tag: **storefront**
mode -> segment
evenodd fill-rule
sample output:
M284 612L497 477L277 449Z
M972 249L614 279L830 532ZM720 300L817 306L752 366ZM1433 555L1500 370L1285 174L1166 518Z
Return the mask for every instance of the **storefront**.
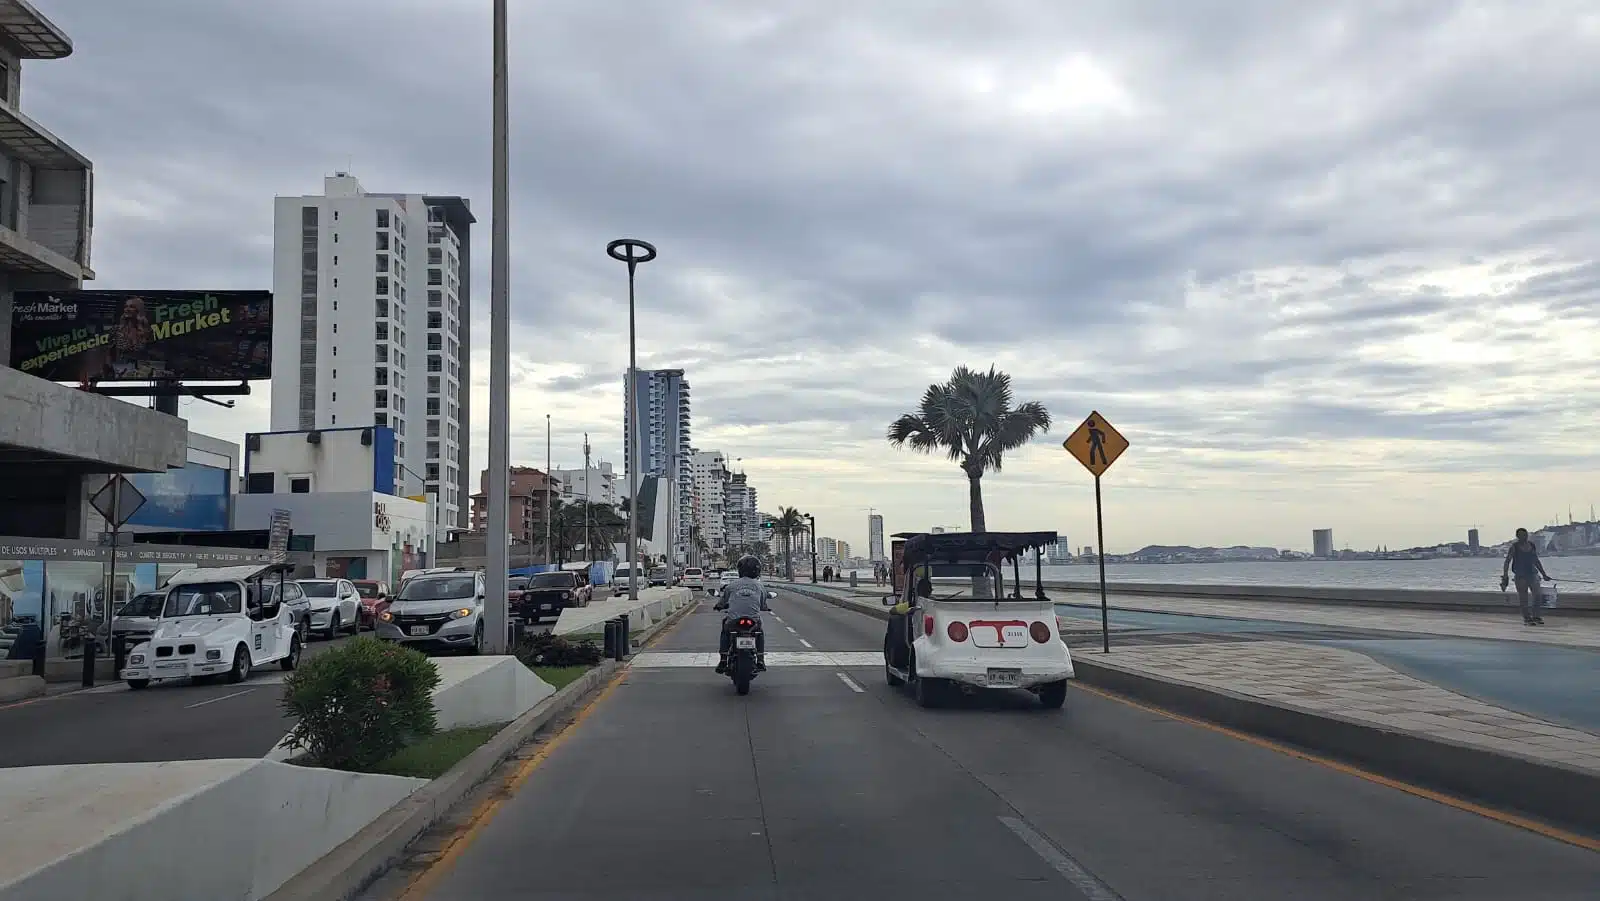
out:
M224 566L269 561L267 551L160 545L133 545L116 549L115 582L112 586L112 549L88 541L0 537L0 659L25 657L21 641L28 627L37 627L45 642L47 658L76 657L82 654L86 636L103 629L108 614L107 589L110 585L111 612L139 591L155 590L178 570L204 566ZM291 555L291 562L310 563L310 555Z

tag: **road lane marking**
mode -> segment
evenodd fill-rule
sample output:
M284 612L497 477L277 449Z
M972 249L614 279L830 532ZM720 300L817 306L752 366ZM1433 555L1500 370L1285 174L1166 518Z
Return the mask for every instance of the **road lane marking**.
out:
M864 693L865 689L854 681L846 674L838 671L835 675L847 686L855 693Z
M498 790L493 792L476 809L465 827L451 837L449 844L432 865L421 871L406 887L397 901L420 901L428 896L439 881L452 870L457 860L489 824L502 806L515 795L533 773L625 679L628 669L618 670L607 685L591 700L578 710L568 724L549 738L536 752L521 764L511 778Z
M766 655L768 667L824 666L834 668L875 668L883 666L883 657L881 651L864 652L854 651L778 651L769 649ZM630 662L630 667L636 669L713 668L718 660L717 652L678 651L639 652Z
M1120 703L1204 729L1377 784L1528 831L1591 851L1600 852L1600 840L1574 833L1505 811L1498 810L1365 770L1358 767L1203 720L1187 716L1084 684L1079 680L1077 689Z
M801 644L807 648L810 649L814 647L811 643L804 639L798 639Z
M183 709L192 709L205 706L214 703L251 693L256 689L248 688L233 693L187 705Z
M793 627L785 625L785 629L792 634L797 634L796 630Z
M999 821L1015 834L1084 896L1091 901L1124 901L1121 895L1086 869L1068 854L1020 819L1001 815Z

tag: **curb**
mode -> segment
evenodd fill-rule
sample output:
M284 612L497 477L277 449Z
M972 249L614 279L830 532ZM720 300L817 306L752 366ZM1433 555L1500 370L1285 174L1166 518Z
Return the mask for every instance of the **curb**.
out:
M403 858L409 847L524 744L556 718L585 704L627 666L607 659L521 716L447 771L415 792L267 896L265 901L343 901L354 897ZM642 649L699 605L693 597L690 602L638 635L637 646Z
M876 609L868 606L863 602L855 602L805 588L800 588L793 585L785 585L784 588L800 595L821 601L843 609L854 611L870 617L884 621L888 621L890 617L888 608Z
M1588 835L1600 835L1600 775L1554 763L1384 728L1237 694L1228 691L1120 668L1085 655L1072 655L1077 681L1167 710L1342 760L1384 776L1521 814ZM888 620L887 612L799 588L791 591L878 619Z
M614 661L606 661L538 704L440 776L413 793L267 896L265 901L343 901L354 897L405 856L405 850L527 741L556 718L587 702L626 667Z

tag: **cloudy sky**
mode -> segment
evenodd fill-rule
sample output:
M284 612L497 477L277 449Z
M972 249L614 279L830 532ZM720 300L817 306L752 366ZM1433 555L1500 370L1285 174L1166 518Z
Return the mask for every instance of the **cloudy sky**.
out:
M693 388L695 444L741 458L767 509L789 504L817 514L820 531L865 547L867 507L884 512L891 531L966 522L966 486L953 464L888 448L884 427L957 363L1012 372L1020 398L1044 401L1058 424L984 482L990 528L1059 528L1075 545L1094 544L1092 482L1059 444L1091 408L1101 410L1134 445L1106 478L1107 546L1244 543L1309 548L1312 527L1333 527L1340 547L1458 540L1472 524L1493 538L1600 504L1600 153L1600 9L1592 1L1287 3L1264 0L990 0L979 2L795 0L512 0L513 459L542 466L544 413L553 415L557 463L581 459L581 431L620 463L621 380L628 352L623 269L603 256L607 239L627 234L654 240L662 257L640 272L641 366L687 368ZM273 195L319 192L323 175L349 167L370 190L465 194L480 217L474 257L475 412L486 410L490 75L489 0L35 0L76 42L71 59L28 64L22 107L97 162L95 264L101 288L269 288ZM268 426L266 384L234 411L189 403L194 428L231 439ZM486 457L483 418L472 424L474 471Z

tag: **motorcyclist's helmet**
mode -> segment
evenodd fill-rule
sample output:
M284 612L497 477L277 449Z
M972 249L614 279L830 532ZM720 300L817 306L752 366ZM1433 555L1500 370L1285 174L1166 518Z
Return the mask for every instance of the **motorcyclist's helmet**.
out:
M752 555L746 555L738 560L736 566L738 574L742 578L756 579L760 577L762 569L760 560Z

